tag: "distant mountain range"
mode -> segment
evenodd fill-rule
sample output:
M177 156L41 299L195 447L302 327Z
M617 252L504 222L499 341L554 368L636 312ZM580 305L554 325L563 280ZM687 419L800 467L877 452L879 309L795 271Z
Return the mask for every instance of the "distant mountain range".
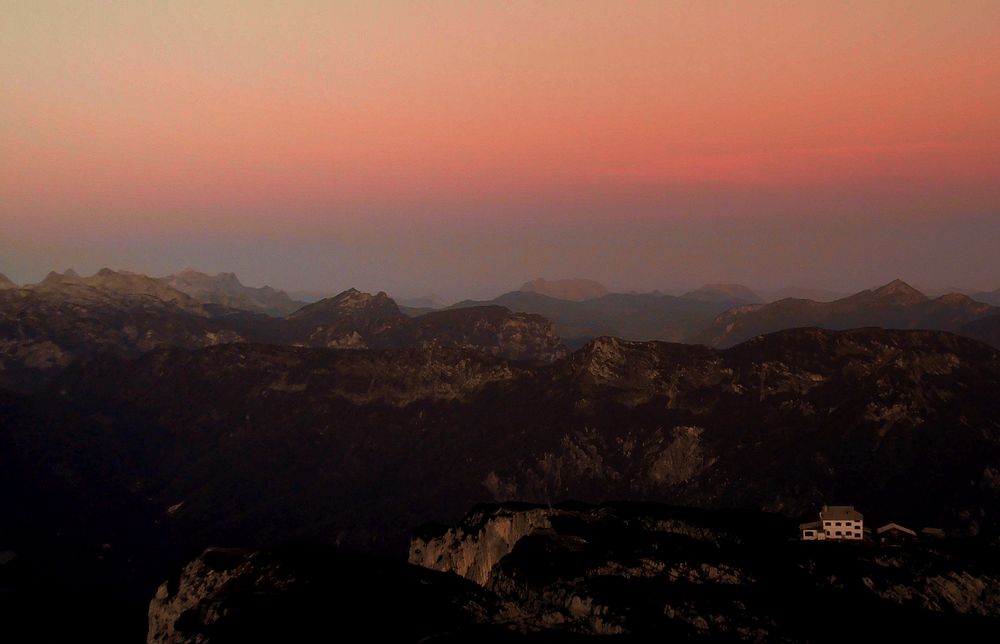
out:
M234 273L221 273L214 276L188 269L177 274L165 277L160 280L168 286L187 294L205 304L213 304L224 308L258 312L275 316L284 316L302 307L304 302L295 301L284 292L267 286L256 288L244 286Z
M579 278L556 280L551 281L540 278L535 280L527 282L521 286L520 291L539 294L558 299L576 301L596 298L609 294L608 288L598 282L587 279Z
M969 335L978 335L967 326L974 321L1000 314L1000 309L959 294L951 294L931 299L899 279L878 289L865 291L831 302L818 302L809 300L787 299L767 304L752 305L734 308L722 314L690 340L718 347L728 347L762 334L795 327L818 327L830 329L845 329L876 326L886 328L910 329L914 328L946 330Z
M532 292L514 291L486 301L462 301L450 308L498 305L517 311L539 314L553 321L557 331L569 347L578 347L591 338L607 335L634 340L657 340L706 344L718 347L731 346L760 334L791 328L811 326L834 329L844 329L874 326L905 329L918 328L946 330L975 337L999 346L995 327L1000 328L1000 322L984 321L1000 314L1000 308L955 293L932 299L903 282L897 280L878 289L868 290L829 302L788 298L765 304L763 298L742 285L709 285L678 297L659 294L614 293L590 299L575 301L555 298Z
M22 288L0 289L0 385L16 389L35 388L76 362L107 352L133 357L162 345L191 348L238 342L254 342L303 346L349 348L464 347L503 357L534 362L551 362L566 353L550 322L535 314L515 313L497 306L480 307L467 311L444 311L410 318L385 294L370 295L351 289L334 297L304 306L283 318L261 312L289 304L286 297L270 289L246 289L234 277L195 274L161 279L103 268L91 277L81 277L74 272L50 273L42 282ZM170 285L180 285L204 299L200 300Z

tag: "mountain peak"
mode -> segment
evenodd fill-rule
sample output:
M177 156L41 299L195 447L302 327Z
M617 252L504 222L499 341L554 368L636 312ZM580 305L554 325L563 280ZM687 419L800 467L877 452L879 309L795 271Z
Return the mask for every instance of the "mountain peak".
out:
M293 319L311 319L317 316L326 317L332 313L336 316L361 316L377 318L388 318L403 317L396 303L383 290L373 295L354 288L350 288L333 297L327 298L301 308L290 316Z
M62 284L81 282L81 279L77 273L71 269L67 269L63 274L53 270L49 272L46 276L39 284L41 285L52 286Z
M886 300L898 304L912 304L927 301L928 297L899 278L871 292L871 295L881 300Z

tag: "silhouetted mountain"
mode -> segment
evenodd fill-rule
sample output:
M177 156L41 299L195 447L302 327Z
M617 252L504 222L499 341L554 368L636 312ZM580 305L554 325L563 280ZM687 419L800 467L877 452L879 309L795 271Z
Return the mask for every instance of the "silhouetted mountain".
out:
M13 289L19 287L17 285L4 275L0 272L0 290Z
M396 303L383 292L373 295L361 292L355 289L350 289L338 295L303 307L288 316L291 334L291 343L312 346L356 348L383 348L395 344L395 336L401 329L409 324L409 319L401 313Z
M574 301L586 300L600 297L609 294L608 289L603 285L593 280L579 278L556 280L551 281L540 278L523 284L519 290L523 292L535 293L558 299Z
M605 335L611 335L627 339L648 340L684 341L707 325L721 312L728 308L727 303L707 302L659 294L631 294L613 293L598 298L576 302L553 298L539 294L518 291L505 294L486 302L464 301L449 308L489 305L498 305L517 311L541 315L554 322L557 332L569 346L580 346L589 339Z
M214 304L224 308L256 312L276 316L287 315L302 307L304 303L292 300L284 291L276 290L268 286L257 288L244 286L234 273L221 273L214 276L188 269L177 274L161 278L162 282L175 289L187 294L205 304Z
M758 303L763 301L758 295L745 286L737 284L710 284L684 294L683 298L706 302L714 302L728 307Z
M816 326L831 329L845 329L875 326L886 328L913 329L917 328L959 331L969 322L997 313L997 309L959 294L952 294L934 299L929 298L899 279L876 290L868 290L829 303L806 300L787 299L767 304L738 307L721 314L702 332L692 339L712 346L727 347L759 335L789 328Z

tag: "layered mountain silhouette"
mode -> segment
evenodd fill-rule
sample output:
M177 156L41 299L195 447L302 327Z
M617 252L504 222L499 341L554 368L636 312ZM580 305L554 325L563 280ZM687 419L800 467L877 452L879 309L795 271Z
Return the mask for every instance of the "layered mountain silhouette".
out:
M0 290L12 289L17 288L17 284L16 284L0 272Z
M514 313L500 307L478 307L465 312L443 312L412 318L403 314L393 300L384 294L370 295L353 289L299 309L284 318L249 310L239 310L202 302L159 279L131 273L103 269L91 277L81 277L73 272L51 273L42 282L25 288L10 288L0 291L0 385L19 390L36 388L70 365L108 351L132 358L161 345L193 348L236 342L254 342L303 346L347 348L462 347L512 359L546 363L566 353L550 322L534 314Z
M931 299L899 279L877 289L864 291L832 302L818 302L809 300L787 299L767 304L752 305L734 308L720 315L705 329L690 339L713 346L726 347L742 342L755 336L783 329L801 327L818 327L832 329L847 329L873 326L904 329L936 329L960 332L971 322L1000 313L999 309L957 293Z

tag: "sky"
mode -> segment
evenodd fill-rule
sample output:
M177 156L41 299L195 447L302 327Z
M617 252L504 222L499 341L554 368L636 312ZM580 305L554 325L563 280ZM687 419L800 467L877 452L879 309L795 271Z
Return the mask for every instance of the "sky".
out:
M435 293L447 298L494 295L537 277L591 277L623 290L675 290L711 282L743 282L762 289L794 284L846 291L901 278L930 287L1000 288L1000 2L989 0L754 1L314 2L73 2L5 0L0 25L0 271L22 284L70 266L87 273L105 266L162 275L185 268L237 272L246 283L335 292L351 286L406 296Z

